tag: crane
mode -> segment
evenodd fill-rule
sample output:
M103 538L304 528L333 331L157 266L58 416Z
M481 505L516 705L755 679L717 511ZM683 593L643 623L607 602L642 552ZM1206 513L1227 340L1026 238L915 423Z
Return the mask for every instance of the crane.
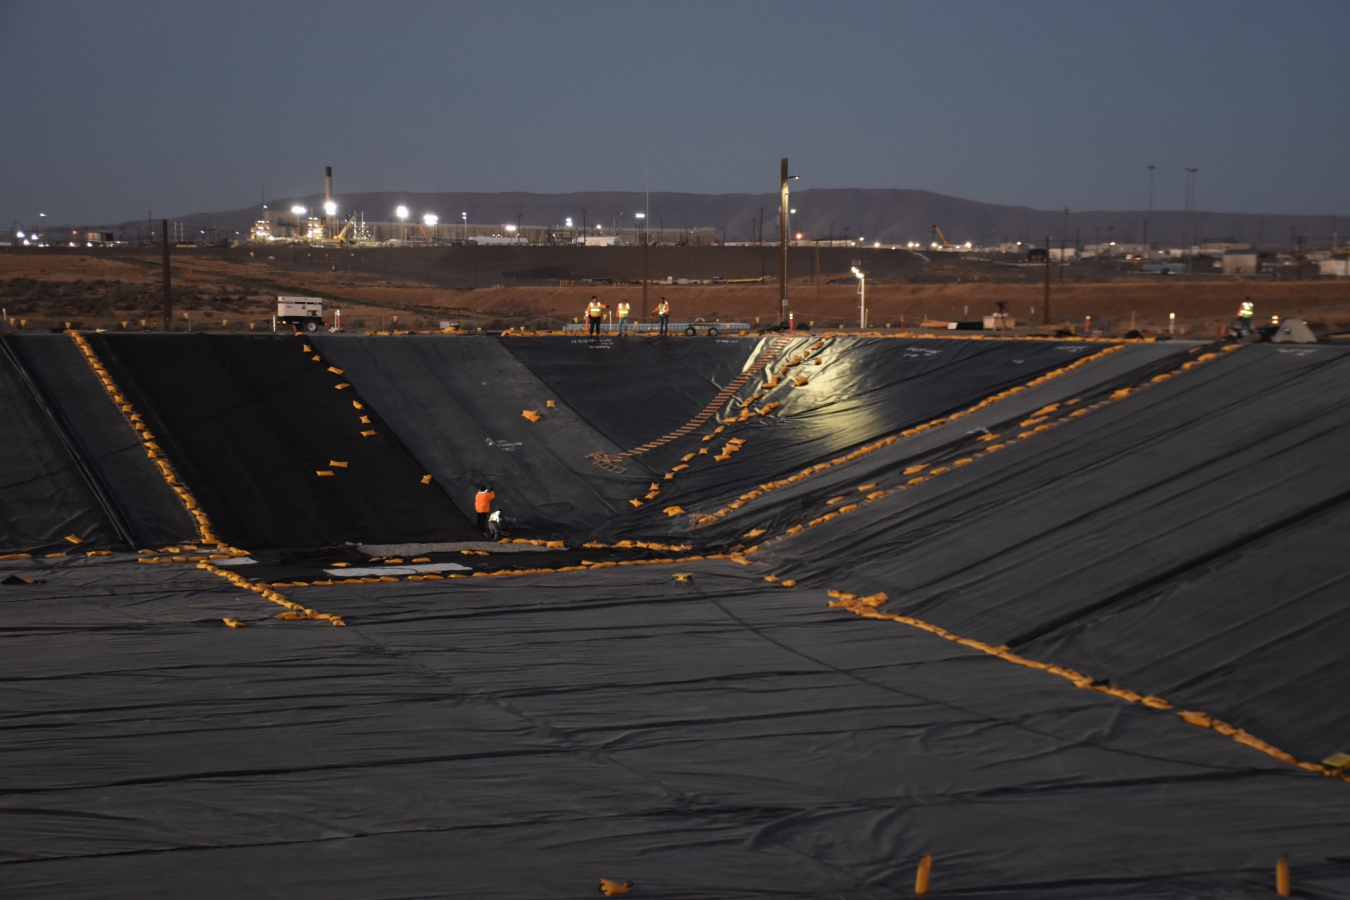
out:
M932 231L937 240L933 244L940 249L957 249L947 239L937 224L932 226Z
M351 228L357 217L355 213L353 213L344 225L338 234L334 237L334 243L343 243L346 239L346 235Z

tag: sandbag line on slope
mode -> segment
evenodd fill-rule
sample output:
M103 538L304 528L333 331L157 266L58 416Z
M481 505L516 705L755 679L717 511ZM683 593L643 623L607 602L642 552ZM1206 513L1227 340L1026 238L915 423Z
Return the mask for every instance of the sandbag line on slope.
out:
M820 338L804 353L794 355L776 374L772 374L756 387L752 394L739 402L740 412L733 417L727 417L708 434L702 436L701 441L705 443L712 441L726 429L727 425L741 424L753 418L767 416L783 405L781 401L772 401L758 408L752 407L769 392L783 384L782 379L788 371L818 355L827 342ZM687 454L674 466L663 475L663 481L673 481L677 474L687 470L701 456L709 456L709 448L703 447L696 452ZM725 462L742 449L747 440L739 436L730 438L712 458L717 462ZM752 368L756 374L767 366L760 365L779 352L787 343L780 337ZM660 495L660 483L653 483L643 502L636 499L629 501L636 508ZM683 508L676 505L662 509L666 515L672 517L684 514ZM793 381L792 386L799 387L806 385L810 379L799 377ZM735 404L734 392L724 399L721 404ZM750 380L738 384L737 390ZM818 357L814 364L821 364Z
M624 460L644 454L696 432L698 428L715 416L723 405L732 401L736 393L759 374L792 339L780 335L760 354L750 366L736 376L724 387L692 418L677 429L655 440L616 455L598 452L587 455L597 466L619 473L626 471L618 465ZM660 482L652 484L647 494L642 498L633 498L628 501L635 509L660 496ZM673 480L674 473L687 468L687 463L695 454L687 454L681 464L664 473L663 480ZM720 433L724 426L719 425L714 433ZM704 441L712 439L705 436Z
M847 454L807 468L787 478L763 483L758 488L740 495L737 500L711 513L692 516L691 529L709 525L739 509L749 502L767 493L802 481L819 473L875 452L906 437L915 435L974 413L994 403L1062 376L1100 358L1122 350L1126 345L1119 343L1040 375L1024 384L994 394L965 409L937 418L870 443Z
M904 483L886 490L874 490L856 503L848 504L810 520L790 526L781 534L769 540L765 544L776 544L800 533L809 527L815 527L857 510L863 506L918 485L930 479L964 467L980 459L1004 449L1014 441L1025 440L1125 398L1137 392L1218 358L1225 352L1238 349L1241 345L1228 343L1219 352L1206 352L1166 373L1155 376L1145 384L1117 389L1104 399L1077 409L1054 421L1047 421L1050 412L1069 402L1052 404L1039 410L1022 423L1028 427L1001 443L990 443L986 449L955 460L949 465L930 468L928 464L916 464L901 471L902 476L912 476ZM747 554L757 551L761 545L756 545L743 552ZM996 439L1002 435L986 435L979 440ZM875 488L874 484L859 487L868 489ZM1078 362L1086 362L1090 356Z
M171 463L162 455L160 446L155 442L154 436L145 425L142 419L116 384L102 362L82 334L74 330L69 330L65 332L71 337L103 386L110 399L133 429L140 440L149 459L153 462L168 485L184 505L193 520L201 543L224 547L228 546L216 536L205 511L201 509L195 498L178 477Z
M276 618L286 620L309 620L326 621L333 626L342 627L346 625L341 616L319 612L289 600L283 595L268 586L256 584L237 572L226 570L204 560L198 562L197 566L242 588L258 594L267 600L287 608L288 612L278 614ZM226 624L232 627L240 627L241 623L231 624L233 620L226 619Z
M890 600L885 591L863 596L831 589L829 606L845 610L859 617L898 622L933 634L942 638L1018 665L1043 671L1067 680L1078 688L1096 691L1162 711L1171 711L1188 724L1209 729L1285 763L1318 774L1350 782L1350 775L1322 764L1303 761L1243 729L1203 712L1192 710L1178 710L1164 698L1147 695L1111 685L1108 681L1095 679L1076 670L1031 659L1012 652L1005 646L995 646L979 640L962 637L935 625L913 617L884 612L879 608Z
M351 401L353 407L358 413L358 432L364 439L378 434L362 401L354 397ZM326 467L315 470L315 477L335 477L335 469L348 469L348 461L330 459ZM325 369L337 379L332 387L337 390L346 390L353 386L349 383L341 380L344 370L334 365L327 365ZM320 353L306 341L301 347L301 352L320 365L326 364ZM431 485L432 475L427 473L421 476L420 483L424 485ZM304 337L300 332L296 332L296 337Z

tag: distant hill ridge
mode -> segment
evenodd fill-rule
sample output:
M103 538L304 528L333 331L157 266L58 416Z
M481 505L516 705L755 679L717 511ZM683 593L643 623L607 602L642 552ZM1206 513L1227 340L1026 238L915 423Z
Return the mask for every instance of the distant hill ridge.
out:
M1310 246L1329 244L1333 234L1347 235L1350 223L1346 216L1268 215L1197 212L1191 217L1183 211L1069 211L989 204L920 190L819 188L793 191L792 206L798 210L793 227L810 240L851 237L890 244L916 241L928 245L935 223L951 242L984 245L1005 241L1043 242L1048 234L1054 243L1143 242L1146 219L1149 240L1156 245L1187 245L1192 239L1254 241L1265 247L1288 247L1299 236ZM389 222L397 205L406 205L415 218L434 211L445 224L461 222L461 212L467 212L470 224L562 225L569 216L578 225L612 227L619 218L630 228L648 200L642 192L583 192L561 193L381 192L335 193L342 215L361 211L368 222ZM729 241L755 240L762 210L764 240L778 241L778 194L706 194L655 192L650 195L650 228L665 231L668 240L681 228L712 227ZM189 234L209 226L220 232L245 234L261 214L261 204L241 209L174 217ZM322 193L268 200L271 209L287 209L297 203L313 208L322 205ZM112 227L144 228L144 219Z

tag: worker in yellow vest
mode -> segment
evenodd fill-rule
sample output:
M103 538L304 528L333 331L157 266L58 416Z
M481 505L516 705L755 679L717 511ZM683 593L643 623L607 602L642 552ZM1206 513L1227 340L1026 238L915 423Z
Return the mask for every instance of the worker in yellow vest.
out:
M1238 310L1233 330L1240 337L1252 333L1253 327L1254 304L1249 300L1244 300Z
M659 320L659 335L664 336L668 335L668 321L670 310L670 304L662 297L654 311Z
M589 325L589 336L600 336L601 330L601 323L604 311L604 305L599 302L597 296L592 296L586 308L585 312Z
M626 302L620 302L617 306L618 326L619 336L626 336L626 332L628 324L630 311L630 304Z

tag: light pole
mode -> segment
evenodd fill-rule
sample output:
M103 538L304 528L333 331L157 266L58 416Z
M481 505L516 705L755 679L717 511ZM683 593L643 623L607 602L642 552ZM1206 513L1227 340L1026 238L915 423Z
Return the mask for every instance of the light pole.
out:
M324 238L326 240L332 237L337 209L337 204L330 200L325 202L323 209L324 209L325 216L323 224Z
M780 162L780 277L781 299L781 323L788 326L790 322L788 287L788 250L789 228L789 181L800 177L789 174L788 158L782 158Z
M790 221L790 230L794 236L796 232L795 222L797 214L797 210L794 208L789 209Z
M461 215L463 226L463 240L466 245L468 240L467 223L467 211L463 211Z
M293 205L290 211L296 218L296 222L295 231L297 235L300 234L300 217L306 215L308 211L303 205Z
M860 307L860 330L866 330L866 323L865 282L866 278L865 273L856 266L854 266L851 271L859 281Z
M1186 185L1185 189L1187 218L1192 231L1191 240L1193 245L1199 242L1197 237L1194 210L1195 198L1195 177L1199 167L1186 167Z
M1144 235L1145 252L1151 249L1148 240L1148 231L1149 223L1153 211L1154 197L1154 175L1156 166L1152 164L1147 166L1148 172L1149 187L1148 196L1148 212L1144 224Z
M424 223L431 228L431 232L428 238L428 244L433 243L435 238L437 225L439 220L437 215L433 213L426 213L423 218Z
M639 234L642 241L642 304L641 308L644 316L647 308L648 296L648 243L645 232L646 216L645 212L636 212L636 217L639 228Z
M400 232L400 236L402 241L406 242L406 220L410 214L407 205L399 205L396 209L395 214L400 220L401 225Z

